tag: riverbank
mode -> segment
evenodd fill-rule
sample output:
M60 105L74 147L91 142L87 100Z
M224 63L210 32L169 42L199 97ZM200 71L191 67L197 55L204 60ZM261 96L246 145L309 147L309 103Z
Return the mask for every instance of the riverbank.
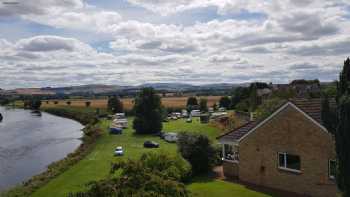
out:
M99 123L95 116L91 111L87 110L72 108L43 108L42 111L58 116L75 120L86 126L83 130L84 135L83 135L81 144L74 152L69 154L63 159L53 163L49 165L46 171L33 177L26 181L21 185L15 187L1 194L0 195L2 197L7 197L30 196L32 193L46 184L51 180L64 172L72 166L82 159L92 151L96 142L97 138L100 136L101 130Z

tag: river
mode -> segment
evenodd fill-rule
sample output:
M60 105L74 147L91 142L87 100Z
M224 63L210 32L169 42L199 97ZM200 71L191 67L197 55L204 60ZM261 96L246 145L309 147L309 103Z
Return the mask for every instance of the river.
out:
M83 125L75 121L68 119L59 117L45 113L37 114L39 113L33 113L29 110L15 109L7 109L3 107L0 107L0 112L3 116L3 120L0 124L0 191L20 183L41 172L45 171L50 163L61 159L78 148L81 143L82 131Z

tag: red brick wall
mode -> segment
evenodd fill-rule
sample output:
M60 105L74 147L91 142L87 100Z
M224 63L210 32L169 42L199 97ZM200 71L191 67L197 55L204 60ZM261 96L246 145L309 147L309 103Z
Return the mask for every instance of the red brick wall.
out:
M312 196L329 197L335 197L337 191L335 183L328 178L328 161L335 158L335 149L334 142L331 135L322 130L298 111L289 105L285 110L282 111L268 122L242 140L240 144L240 155L239 176L240 180L251 183L264 186ZM301 159L301 173L294 173L288 172L278 169L278 152L284 152L299 155Z

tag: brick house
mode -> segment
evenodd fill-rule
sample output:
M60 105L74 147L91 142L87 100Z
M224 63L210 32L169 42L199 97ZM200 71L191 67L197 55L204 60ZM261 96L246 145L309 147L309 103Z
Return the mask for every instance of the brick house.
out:
M326 197L335 197L337 192L337 187L335 182L336 154L334 136L322 125L321 116L321 99L289 101L284 104L268 117L259 121L251 121L240 127L217 138L223 146L223 169L225 176L238 178L240 181L275 189L287 191L307 196Z

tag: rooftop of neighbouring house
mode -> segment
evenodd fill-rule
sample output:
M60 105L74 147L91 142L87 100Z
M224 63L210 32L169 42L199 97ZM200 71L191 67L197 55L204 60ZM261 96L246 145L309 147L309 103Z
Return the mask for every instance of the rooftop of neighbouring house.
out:
M276 107L275 111L276 111L286 104L288 102L292 103L293 104L309 116L314 120L322 125L321 113L322 109L322 100L320 99L292 99L294 100L287 101L281 105ZM219 140L228 141L237 141L244 137L247 133L253 129L266 119L267 118L258 120L252 121L250 121L243 125L225 134L218 137ZM331 107L335 107L335 100L331 98L330 103Z

